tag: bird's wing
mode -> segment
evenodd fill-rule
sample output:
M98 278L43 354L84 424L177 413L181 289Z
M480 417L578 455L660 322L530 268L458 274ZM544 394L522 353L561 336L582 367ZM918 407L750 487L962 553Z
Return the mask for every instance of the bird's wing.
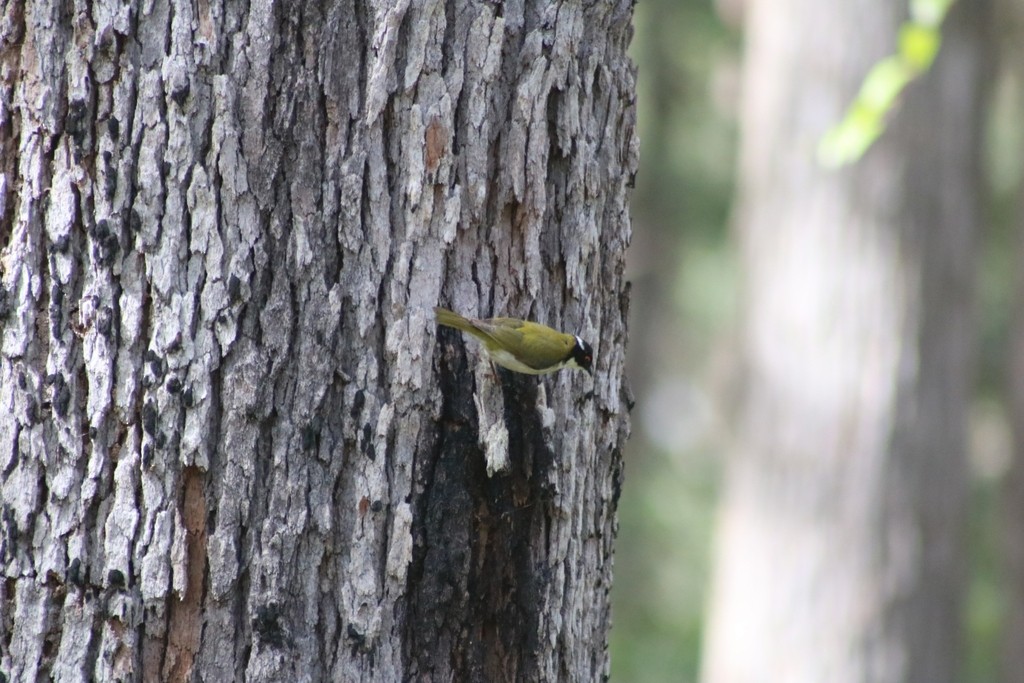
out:
M561 339L561 335L546 336L531 334L529 340L531 351L531 363L519 358L522 363L537 370L545 370L567 359L571 348ZM474 320L474 325L503 349L520 347L529 325L541 325L508 318L498 318L489 320Z

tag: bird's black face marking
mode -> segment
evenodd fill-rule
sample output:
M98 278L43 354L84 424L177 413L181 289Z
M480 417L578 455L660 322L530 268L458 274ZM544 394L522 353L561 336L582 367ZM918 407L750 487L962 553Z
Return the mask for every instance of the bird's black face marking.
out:
M576 342L572 350L571 357L575 364L589 373L592 373L591 368L593 360L593 352L592 348L587 342L583 341L580 337L576 336Z

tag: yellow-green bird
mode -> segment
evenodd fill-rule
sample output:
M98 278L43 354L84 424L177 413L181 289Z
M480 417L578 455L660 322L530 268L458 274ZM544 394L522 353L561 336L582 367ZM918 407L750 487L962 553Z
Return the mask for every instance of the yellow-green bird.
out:
M437 306L434 310L438 323L466 332L481 342L491 361L513 371L536 375L554 372L563 368L580 369L592 374L593 351L590 345L578 336L564 333L538 323L505 317L482 319L466 317Z

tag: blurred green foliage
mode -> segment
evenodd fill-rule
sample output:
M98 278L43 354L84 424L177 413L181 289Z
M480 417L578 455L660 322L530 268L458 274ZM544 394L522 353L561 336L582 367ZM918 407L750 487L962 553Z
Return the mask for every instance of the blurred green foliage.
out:
M733 114L739 58L738 37L720 22L711 3L688 0L651 0L637 4L632 54L639 67L638 107L641 160L633 202L634 240L629 273L634 282L629 373L639 403L633 413L634 431L627 453L626 480L621 502L613 594L614 623L611 637L613 681L695 681L697 677L714 510L721 457L707 432L714 419L707 393L709 358L733 315L736 286L735 260L727 227L733 180L735 124Z
M911 18L900 29L896 53L878 62L867 75L859 92L843 120L823 136L818 149L819 160L825 165L836 167L856 162L885 130L885 122L897 99L907 85L929 69L941 45L941 24L954 0L911 0Z
M966 613L967 656L964 681L987 683L1002 680L1001 651L1008 583L1021 577L1007 577L1003 563L1002 486L1013 456L1007 403L1012 313L1021 306L1014 302L1020 274L1022 210L1024 171L1024 127L1024 84L1006 59L993 82L985 144L986 177L990 191L985 208L987 219L986 232L981 236L981 256L978 272L978 377L972 417L972 501L968 530L971 579Z
M739 35L721 22L712 3L693 0L646 0L636 6L633 57L639 68L638 107L641 160L633 202L634 244L630 256L630 277L634 282L628 373L637 398L620 510L613 593L614 622L611 636L612 680L625 683L697 681L716 501L727 430L726 417L715 414L728 366L728 346L736 319L738 268L728 226L735 171L735 108L739 79ZM978 683L997 682L1006 578L1001 571L999 488L1008 463L1009 439L1005 402L1009 330L1020 252L1016 227L1024 169L1023 84L1002 72L996 81L985 155L991 192L987 207L989 225L982 239L978 281L978 400L972 415L972 504L969 523L971 580L965 617L967 655L963 680ZM863 94L876 121L856 124L877 135L890 105L908 78L927 69L940 46L938 28L951 0L912 0L910 18L892 59L910 64L910 68L879 65L882 76L866 75Z

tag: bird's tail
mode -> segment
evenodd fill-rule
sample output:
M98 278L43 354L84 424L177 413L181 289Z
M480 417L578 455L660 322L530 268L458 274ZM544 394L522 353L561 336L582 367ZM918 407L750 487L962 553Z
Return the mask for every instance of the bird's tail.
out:
M437 322L442 325L452 327L467 332L475 332L476 328L470 320L450 310L440 307L435 307L434 310Z

